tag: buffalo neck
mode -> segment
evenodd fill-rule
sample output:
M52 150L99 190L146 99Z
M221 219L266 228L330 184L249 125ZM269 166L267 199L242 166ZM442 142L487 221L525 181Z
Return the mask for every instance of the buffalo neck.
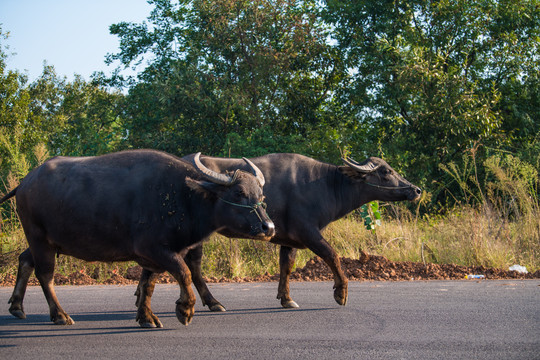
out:
M193 226L190 230L192 236L201 240L205 239L219 228L215 221L216 217L220 215L216 213L216 199L211 199L200 196L201 197L195 196L191 198L189 214L194 217L193 222Z
M340 172L338 166L335 169L335 177L334 187L336 202L336 215L334 220L341 218L356 209L372 200L369 196L368 188L366 190L366 185L360 182L354 180Z
M215 199L208 198L186 187L177 187L176 183L182 174L171 170L167 175L163 185L155 189L156 192L155 197L159 198L156 219L163 226L176 232L176 238L181 239L183 245L190 246L201 241L207 237L217 229L215 221L216 216L215 203Z

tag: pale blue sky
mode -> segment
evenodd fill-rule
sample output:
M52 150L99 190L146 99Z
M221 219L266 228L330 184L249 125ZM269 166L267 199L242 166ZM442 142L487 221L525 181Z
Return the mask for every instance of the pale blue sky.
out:
M58 75L67 76L70 81L75 73L81 75L88 81L93 71L103 71L108 75L116 66L107 66L104 61L107 53L118 52L118 37L109 34L109 25L123 21L140 23L147 18L152 8L145 0L0 0L0 22L3 33L10 32L8 40L1 42L9 46L8 53L17 53L8 57L7 63L8 69L15 69L28 74L31 81L41 74L44 61L54 66Z

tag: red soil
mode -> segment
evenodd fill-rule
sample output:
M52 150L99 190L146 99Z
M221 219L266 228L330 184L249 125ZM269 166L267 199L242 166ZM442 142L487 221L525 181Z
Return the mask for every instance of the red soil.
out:
M388 281L435 280L457 280L464 279L468 274L484 275L486 279L540 279L540 269L533 273L523 274L513 271L482 267L484 266L469 267L451 264L440 264L404 262L392 262L381 256L370 255L363 253L360 259L341 258L342 269L351 281L363 281L367 280ZM297 268L291 275L291 280L302 281L324 281L333 279L332 273L326 264L319 258L315 257L307 262L303 268ZM125 274L119 274L115 272L110 272L106 280L102 284L122 285L129 284L137 284L141 271L141 267L137 266L128 269ZM88 285L99 284L95 278L83 272L79 271L66 276L55 274L55 285ZM248 282L277 281L280 276L266 274L250 278L218 278L212 277L204 279L209 283L226 282ZM7 275L0 279L0 286L13 286L15 282L15 276ZM157 283L173 283L176 281L169 274L165 273L160 275ZM29 285L38 285L36 278L32 275Z

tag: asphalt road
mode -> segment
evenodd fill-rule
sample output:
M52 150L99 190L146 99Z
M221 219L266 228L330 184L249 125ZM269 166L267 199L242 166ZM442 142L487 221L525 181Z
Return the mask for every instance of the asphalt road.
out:
M229 310L225 313L211 313L198 302L193 322L187 328L178 322L173 311L179 294L178 287L173 285L157 285L152 306L164 325L164 329L140 329L135 321L134 286L56 286L57 294L63 307L76 322L71 326L56 326L49 322L48 308L40 287L29 287L25 301L26 320L19 320L9 315L7 302L11 294L12 288L0 288L0 359L53 359L64 358L87 359L128 359L132 358L177 359L462 359L540 359L540 280L471 281L396 282L350 282L348 306L342 307L333 302L331 282L292 282L291 294L302 308L289 310L281 309L276 299L277 283L210 284L211 291Z

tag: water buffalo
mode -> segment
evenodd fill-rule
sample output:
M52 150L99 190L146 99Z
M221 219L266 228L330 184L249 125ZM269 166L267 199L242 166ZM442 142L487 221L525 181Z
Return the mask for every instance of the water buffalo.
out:
M182 292L176 306L177 319L185 325L189 324L194 314L195 296L191 288L191 273L183 257L214 231L230 231L249 238L268 240L274 235L274 225L264 210L263 195L264 176L254 164L246 159L241 161L243 170L230 168L234 173L215 172L205 167L199 160L200 153L195 154L193 163L162 152L150 150L132 150L95 157L57 157L49 160L29 173L16 188L2 198L0 203L16 195L16 208L29 245L28 249L20 255L17 279L9 311L18 318L25 318L23 300L29 277L34 269L49 305L51 320L56 324L74 324L73 320L60 306L53 288L53 276L56 254L64 254L88 261L124 261L133 260L149 271L156 272L168 271L179 283ZM159 319L151 312L149 295L147 301L140 302L136 319L142 327L162 327Z
M320 232L330 223L344 216L364 204L374 200L390 201L417 200L421 194L421 190L403 178L382 159L371 157L361 163L348 159L343 159L345 166L330 165L299 154L270 154L250 159L263 173L266 179L265 192L269 215L275 223L276 233L271 242L280 245L280 277L277 297L285 308L299 307L290 297L289 284L289 276L293 267L297 249L308 248L324 260L333 272L335 283L334 298L339 305L346 305L348 292L348 281L341 268L339 257ZM191 250L185 259L192 270L193 280L204 304L209 306L212 311L225 311L224 307L212 296L202 278L200 267L202 245ZM243 167L242 160L210 157L201 158L207 167L216 171L223 171ZM136 294L138 303L146 300L141 294L148 294L147 287L153 288L156 277L153 273L144 269ZM241 235L227 229L219 232L230 237L241 237ZM190 162L194 160L194 154L183 157Z

